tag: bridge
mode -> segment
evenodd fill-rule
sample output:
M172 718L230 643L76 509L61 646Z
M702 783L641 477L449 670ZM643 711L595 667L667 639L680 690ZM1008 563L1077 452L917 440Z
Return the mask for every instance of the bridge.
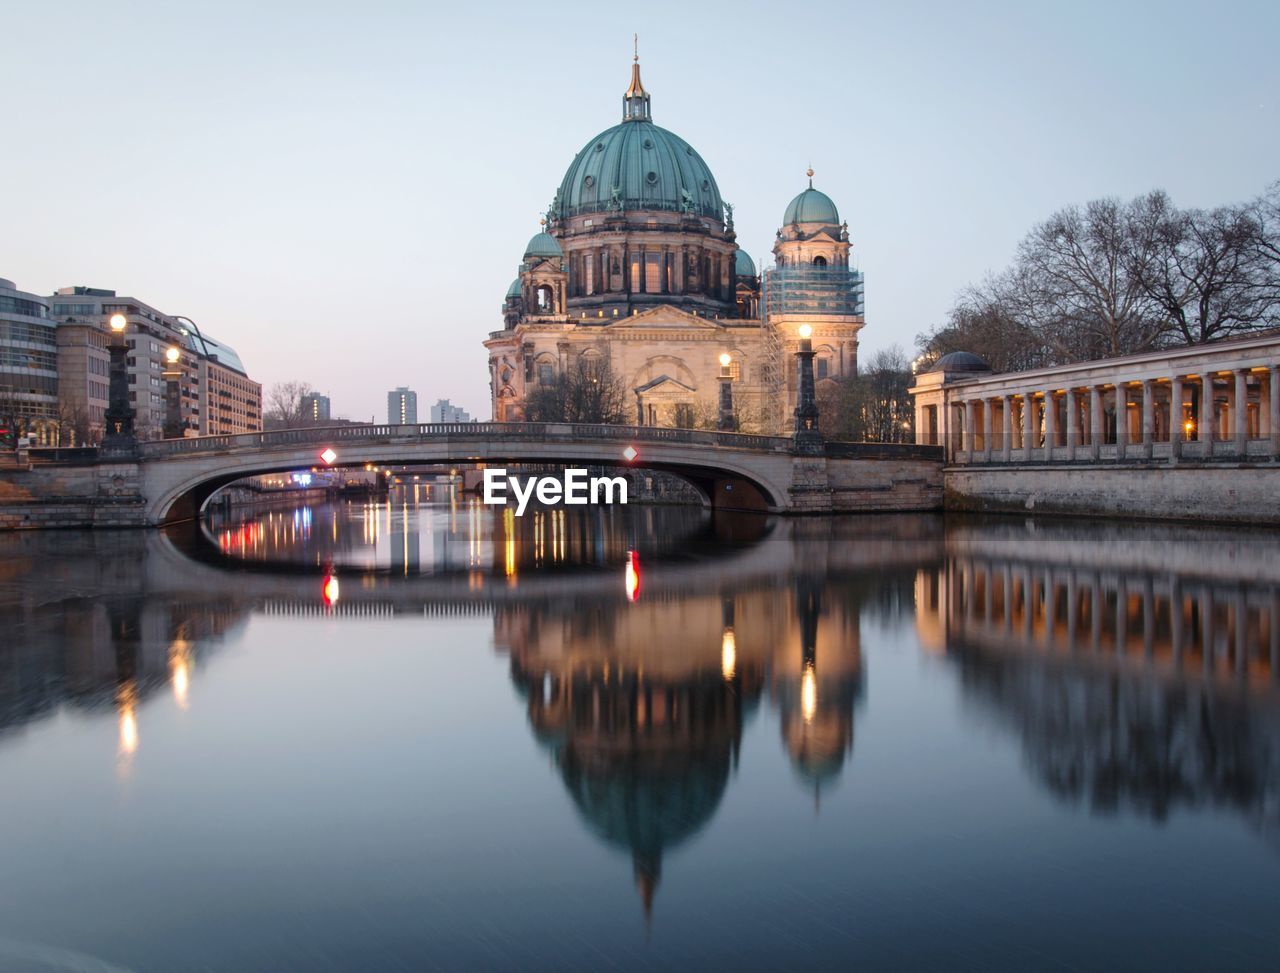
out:
M439 423L414 425L348 425L141 442L128 450L33 450L35 462L27 473L26 504L0 503L0 527L83 525L153 526L196 519L215 492L240 478L328 465L334 468L488 464L618 467L667 471L688 480L711 508L791 513L872 512L938 510L942 503L942 447L897 444L824 443L799 449L791 438L661 427L555 423ZM62 503L57 519L47 523L39 508L41 501ZM19 474L8 482L22 484Z

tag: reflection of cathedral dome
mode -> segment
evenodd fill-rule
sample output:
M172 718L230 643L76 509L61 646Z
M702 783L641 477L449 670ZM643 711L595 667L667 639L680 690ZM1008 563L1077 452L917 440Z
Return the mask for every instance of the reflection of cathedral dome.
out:
M837 226L841 221L835 203L825 194L810 186L789 203L784 213L783 224L788 225L795 223L818 223Z
M672 133L653 124L649 112L649 95L640 83L638 63L633 66L632 81L624 100L624 121L595 137L575 156L559 188L558 218L613 209L687 212L721 221L724 207L715 179L705 162L689 144Z
M547 232L541 231L533 236L528 244L524 255L526 259L533 257L546 257L551 258L563 256L563 251L558 241ZM518 282L514 286L518 286Z
M753 277L757 276L757 271L753 260L745 250L740 248L736 251L735 260L735 276Z

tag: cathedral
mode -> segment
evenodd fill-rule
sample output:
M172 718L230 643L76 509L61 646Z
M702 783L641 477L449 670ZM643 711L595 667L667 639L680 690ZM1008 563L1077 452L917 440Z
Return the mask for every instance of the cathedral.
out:
M816 381L856 374L858 334L864 323L862 274L850 266L849 232L833 201L811 183L787 205L773 245L774 267L761 275L751 257L737 245L732 205L724 201L712 171L691 144L652 121L650 93L643 87L637 56L623 100L622 121L587 142L571 162L538 231L529 242L503 305L503 327L487 338L494 421L523 421L534 393L585 362L603 366L625 390L626 421L641 425L714 428L723 376L731 383L735 427L745 432L788 434L795 406L801 325L811 326Z

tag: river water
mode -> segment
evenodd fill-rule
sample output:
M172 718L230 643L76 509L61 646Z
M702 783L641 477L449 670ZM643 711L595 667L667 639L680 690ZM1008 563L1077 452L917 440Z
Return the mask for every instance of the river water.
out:
M461 501L442 505L401 494L388 501L247 512L184 531L0 535L0 970L275 971L467 969L634 969L1275 970L1280 963L1280 538L1271 533L1183 526L905 516L784 520L652 507L531 511L520 519Z

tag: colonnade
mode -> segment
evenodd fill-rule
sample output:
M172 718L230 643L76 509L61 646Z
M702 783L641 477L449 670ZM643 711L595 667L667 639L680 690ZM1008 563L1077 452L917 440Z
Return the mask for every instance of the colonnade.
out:
M917 611L934 606L946 628L949 645L958 640L984 645L1007 644L1015 648L1105 656L1117 662L1163 665L1171 670L1237 678L1260 684L1280 684L1280 590L1273 587L1218 583L1170 574L1124 574L1112 571L963 557L953 558L935 572L920 572Z
M1031 371L994 375L980 369L918 373L912 391L916 404L917 441L946 447L950 462L1107 461L1228 457L1280 458L1280 336L1270 335Z

